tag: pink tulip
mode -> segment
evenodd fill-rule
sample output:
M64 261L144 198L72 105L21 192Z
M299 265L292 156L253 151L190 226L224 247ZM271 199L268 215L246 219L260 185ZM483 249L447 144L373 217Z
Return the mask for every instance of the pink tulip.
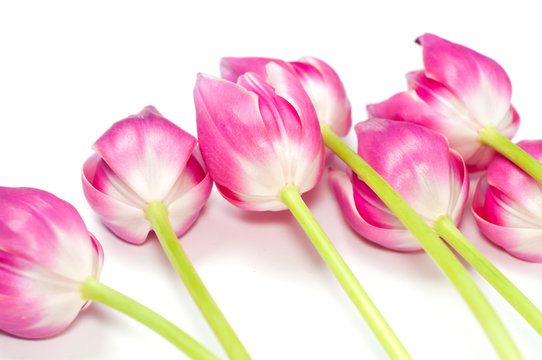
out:
M526 173L508 160L501 156L497 156L490 164L486 174L479 179L475 191L472 203L472 210L480 230L493 242L514 256L524 260L536 262L542 261L542 189L539 183ZM539 161L542 160L542 140L535 141L521 141L517 145Z
M148 203L157 200L166 204L172 227L178 237L193 224L210 193L212 186L212 182L205 168L194 153L197 142L195 138L166 119L153 106L148 106L139 113L116 123L94 143L95 154L88 159L84 165L82 173L83 188L88 201L93 209L101 218L108 228L125 241L136 244L143 244L152 228L151 224L145 217L145 208Z
M480 141L480 130L489 126L495 127L498 132L510 139L516 132L519 125L519 116L511 104L511 84L507 75L500 65L491 59L468 48L448 41L431 34L424 34L415 41L423 47L424 70L412 72L407 75L409 90L398 94L383 102L368 106L369 116L412 122L432 129L446 136L452 148L459 152L466 162L469 172L484 169L495 155L495 151Z
M263 58L232 58L230 57L221 59L221 73L223 78L235 82L240 75L249 72L253 72L265 77L266 65L270 62L274 62L294 73L302 83L304 89L309 96L315 108L319 121L328 124L334 132L340 136L345 136L351 128L351 107L343 85L336 72L327 64L321 60L313 57L305 57L293 62L286 62L277 59Z
M43 338L52 336L65 329L89 302L82 298L79 290L82 283L89 277L98 277L103 260L103 253L101 245L88 231L76 210L68 203L44 191L28 188L10 188L0 187L0 330L23 338Z
M358 153L370 165L396 190L429 225L443 215L448 215L455 223L459 222L468 194L468 175L461 157L454 151L450 149L444 137L428 129L412 124L375 118L358 124L355 128L358 139ZM414 251L422 248L414 237L369 187L354 174L349 177L344 171L330 171L330 182L344 215L351 226L360 234L366 238L385 247L400 251Z
M320 179L323 169L323 144L315 111L309 98L294 74L275 63L265 65L265 78L253 73L248 73L239 77L237 83L199 74L194 92L196 109L198 133L202 155L209 171L219 190L226 199L239 207L250 210L281 210L286 208L279 196L282 189L288 185L296 186L301 193L312 189Z

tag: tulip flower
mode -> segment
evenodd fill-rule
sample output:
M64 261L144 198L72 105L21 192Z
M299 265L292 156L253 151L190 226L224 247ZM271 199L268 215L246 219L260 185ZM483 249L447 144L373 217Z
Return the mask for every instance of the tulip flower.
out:
M372 119L356 126L356 132L358 136L358 151L399 193L429 225L457 251L499 291L538 331L542 330L542 313L477 249L463 235L457 228L468 194L469 178L463 161L457 153L449 148L446 139L437 133L413 124L380 119ZM363 236L383 246L400 251L416 250L413 237L390 211L358 177L353 176L351 181L343 171L331 171L330 182L345 216L350 225Z
M320 178L323 170L324 150L316 114L310 99L294 73L282 66L272 62L265 65L265 78L254 73L248 73L240 76L235 83L205 75L198 76L194 92L197 120L198 135L202 156L213 179L222 195L233 204L244 209L257 211L290 209L320 254L391 357L395 359L409 359L410 357L385 320L312 215L302 199L300 194L313 188Z
M249 355L204 285L177 239L193 224L211 191L212 181L203 165L198 159L196 148L197 140L162 116L154 107L148 106L139 113L116 123L94 143L96 153L87 160L83 168L82 177L84 193L91 206L109 229L122 239L130 243L139 244L145 242L150 231L154 231L167 256L197 305L230 357L237 359L248 359Z
M340 136L346 136L350 129L351 125L351 107L343 85L337 74L328 64L321 60L313 57L303 57L297 61L287 62L278 59L262 58L238 58L228 57L222 59L220 67L222 77L228 80L235 82L240 75L249 72L253 72L265 77L265 72L266 66L269 62L273 62L293 72L300 81L315 108L316 113L319 121L330 126L333 131Z
M519 126L519 117L511 102L511 83L504 69L493 60L466 47L448 41L431 34L424 34L415 41L423 47L424 70L411 72L407 76L409 90L398 94L381 103L369 105L367 109L370 116L411 122L428 127L446 136L451 146L462 155L470 172L485 169L495 154L495 150L513 161L538 180L542 182L542 165L510 141Z
M449 216L455 224L459 223L469 190L469 178L463 161L459 154L450 149L445 138L437 133L430 131L419 126L380 119L372 119L355 126L358 139L358 153L364 159L398 192L427 223L431 224L443 215ZM330 182L344 214L350 225L364 237L385 247L400 251L411 251L423 249L414 237L367 185L354 174L350 179L344 171L330 171Z
M103 250L96 238L89 233L77 211L68 203L45 191L29 188L10 188L0 187L0 330L19 337L36 339L54 336L64 330L91 301L97 301L124 313L147 326L165 338L194 359L217 359L210 352L166 319L132 299L110 288L98 281L103 259Z
M499 156L490 163L486 174L480 177L477 184L472 203L472 210L480 230L493 242L515 257L528 261L537 262L542 262L542 190L539 184L509 160ZM542 160L542 140L522 141L517 145L538 160Z

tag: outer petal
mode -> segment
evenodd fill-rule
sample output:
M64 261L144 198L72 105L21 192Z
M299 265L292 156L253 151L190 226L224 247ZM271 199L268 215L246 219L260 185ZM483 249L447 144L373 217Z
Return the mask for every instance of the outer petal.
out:
M317 113L319 121L328 124L332 129L336 133L340 136L345 136L348 132L352 124L351 117L351 106L346 94L344 87L337 73L326 63L314 57L304 57L298 61L289 63L293 68L301 81L305 90L311 99Z
M429 106L418 97L415 91L412 90L399 93L384 101L374 104L367 105L367 111L370 117L380 118L414 123L434 130L440 132L441 130L442 122L444 119L443 115Z
M481 231L487 238L515 257L528 261L537 262L542 262L542 228L526 227L518 227L502 226L491 221L487 215L486 195L489 187L487 180L487 176L483 174L478 181L475 190L472 202L472 212Z
M497 125L509 110L511 95L511 84L507 75L500 65L491 59L468 48L448 41L431 34L424 34L416 40L423 48L423 56L426 75L444 84L461 100L465 103L474 116L481 121L487 121L486 125L492 124Z
M96 212L107 227L120 238L130 243L137 244L141 244L145 242L149 232L152 228L149 222L145 218L143 207L125 200L119 196L110 196L116 188L122 189L126 186L116 177L110 177L102 176L100 180L100 191L95 186L96 178L96 174L103 174L107 171L108 167L101 159L98 154L94 154L85 162L82 172L82 181L84 193L92 209Z
M514 164L502 156L497 156L488 168L487 175L487 181L490 186L487 192L486 203L486 212L490 220L504 226L513 227L542 228L542 186L530 176ZM542 160L542 141L537 140L535 141L523 141L517 144L539 161Z
M103 255L100 244L88 232L76 210L69 204L41 190L25 188L0 188L0 330L22 337L39 338L51 336L61 331L70 324L85 304L79 293L80 284L89 276L99 276Z
M369 240L387 248L399 251L413 251L420 250L421 247L416 240L408 230L399 228L388 228L376 226L367 221L357 209L354 200L352 184L346 173L339 171L329 171L329 180L335 195L338 201L344 216L353 229L361 235Z
M147 202L164 198L167 194L183 170L186 163L196 144L196 139L160 115L154 107L148 106L136 115L115 123L93 146L111 169L129 188Z
M448 144L442 136L432 131L413 124L380 119L370 119L355 126L358 137L358 153L424 218L428 221L434 221L438 216L447 214L450 204L450 200L456 192L457 183L452 183L450 156Z
M169 199L164 202L168 205L169 217L172 227L179 238L196 220L203 206L206 202L210 194L212 187L212 179L195 157L191 157L188 162L185 170L177 182L176 186L171 197L172 202L168 203Z
M221 77L232 82L237 82L237 79L242 75L249 72L257 74L264 77L266 73L266 67L269 62L274 62L286 68L291 69L290 65L284 61L278 59L258 57L223 57L220 62L220 67Z

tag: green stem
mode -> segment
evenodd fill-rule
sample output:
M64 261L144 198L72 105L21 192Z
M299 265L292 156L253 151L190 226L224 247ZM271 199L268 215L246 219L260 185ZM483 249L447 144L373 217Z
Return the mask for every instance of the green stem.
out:
M101 283L94 277L89 277L83 283L80 289L82 298L86 300L92 300L104 304L129 316L143 324L157 333L173 344L191 358L197 360L217 360L218 358L201 345L194 339L163 317L136 301Z
M542 164L539 162L529 154L505 137L493 126L488 126L481 129L479 133L479 140L484 144L489 146L507 158L530 175L539 182L542 183Z
M345 144L331 129L328 125L321 123L321 131L326 145L340 158L373 190L404 225L416 238L424 249L450 280L473 312L495 348L501 359L522 359L519 351L498 316L466 270L450 250L414 210L408 204L379 174L356 153Z
M381 343L391 359L411 359L409 354L386 321L338 252L310 212L300 195L299 190L292 186L287 186L280 192L280 198L293 214L308 236L319 253L359 311L365 319Z
M169 221L167 208L161 201L153 201L148 204L145 210L146 218L150 221L155 232L164 250L170 261L206 320L212 329L228 355L230 359L241 360L251 359L249 355L232 328L206 288L190 261L183 249Z
M434 230L464 258L515 308L540 335L542 335L542 312L516 287L460 232L449 217L446 215L438 218L433 226Z

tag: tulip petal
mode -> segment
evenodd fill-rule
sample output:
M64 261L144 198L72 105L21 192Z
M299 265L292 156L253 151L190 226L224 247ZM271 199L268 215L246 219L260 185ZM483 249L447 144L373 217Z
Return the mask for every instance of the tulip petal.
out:
M301 81L315 108L319 121L328 124L335 133L340 136L345 136L350 129L352 124L351 115L351 106L346 94L344 87L337 73L326 63L314 57L303 57L298 61L289 63L292 67Z
M380 119L371 119L356 125L355 129L358 136L358 153L364 159L427 221L434 221L438 216L447 214L449 203L451 197L450 154L448 144L444 137L435 132L413 124ZM381 155L386 152L386 156Z
M186 163L196 144L196 139L166 119L152 106L148 106L138 114L127 118L114 124L94 145L96 151L118 177L147 203L165 197L184 168Z
M376 226L367 221L357 209L354 200L352 183L346 173L342 171L329 171L329 180L340 207L347 221L355 231L367 239L384 247L399 251L416 251L422 248L411 233L406 228L387 228Z
M121 186L115 187L113 181L107 181L110 179L116 179L110 173L108 177L103 176L98 179L100 184L100 191L94 185L97 173L103 173L107 172L109 168L98 154L94 154L84 164L81 177L85 196L91 207L100 217L104 224L115 234L120 238L130 243L137 244L143 244L152 228L149 222L145 218L144 207L138 206L126 200L120 196L121 192L115 190ZM120 195L111 196L117 193ZM120 178L117 183L120 183Z
M415 41L423 47L424 68L427 76L444 84L460 99L466 104L473 116L485 125L497 125L503 116L509 112L511 93L511 84L507 75L500 65L493 60L466 47L448 41L431 34L424 34Z
M542 228L504 226L495 223L490 220L487 213L486 194L489 188L488 179L488 175L482 175L477 182L474 193L471 208L478 226L482 233L491 241L512 255L520 259L533 262L542 262Z
M284 61L278 59L258 57L223 57L220 62L220 69L221 77L232 82L237 82L237 79L242 75L249 72L257 74L265 78L267 63L274 62L286 68L290 68L290 66Z

